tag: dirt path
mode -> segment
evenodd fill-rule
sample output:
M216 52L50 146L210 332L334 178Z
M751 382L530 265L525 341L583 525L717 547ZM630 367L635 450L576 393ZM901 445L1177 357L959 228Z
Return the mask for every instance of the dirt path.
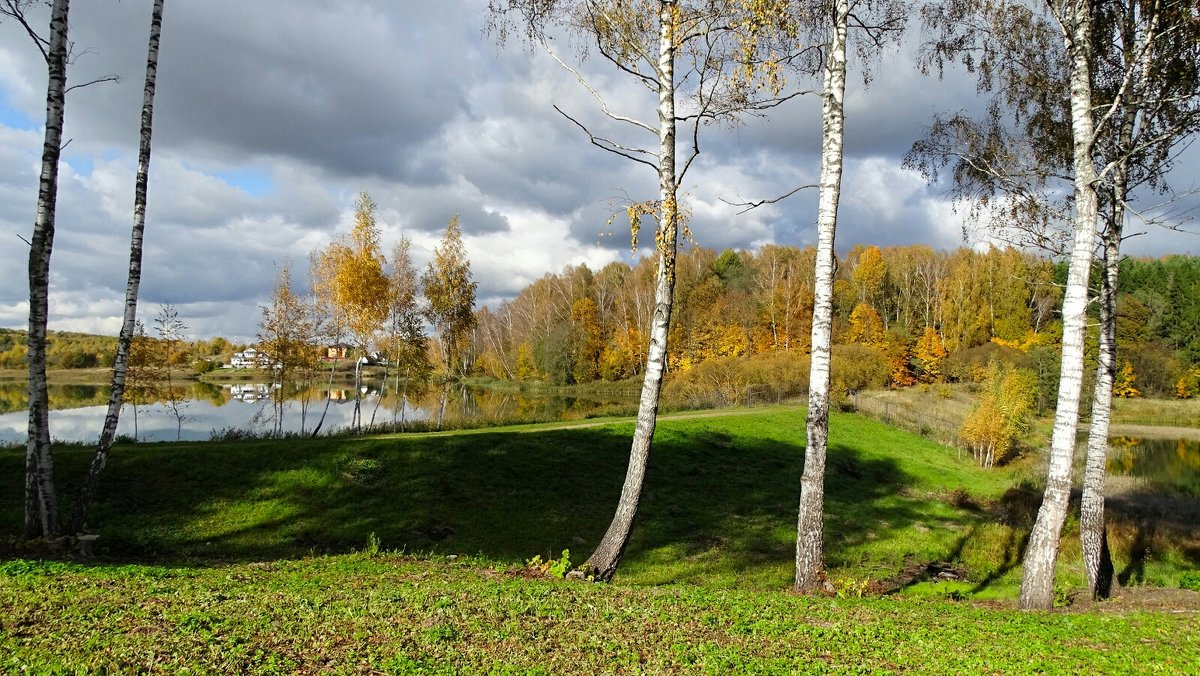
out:
M378 438L410 438L455 435L484 434L500 431L519 433L533 433L574 429L583 429L635 422L635 417L629 417L563 422L555 424L538 423L516 426L487 427L470 429L456 429L430 432L382 434ZM770 411L783 412L803 410L804 405L777 405L759 408L733 408L657 415L657 422L667 421L724 417L754 414Z
M1194 427L1180 427L1125 424L1115 424L1110 426L1110 435L1119 436L1154 438L1184 439L1200 441L1200 428Z

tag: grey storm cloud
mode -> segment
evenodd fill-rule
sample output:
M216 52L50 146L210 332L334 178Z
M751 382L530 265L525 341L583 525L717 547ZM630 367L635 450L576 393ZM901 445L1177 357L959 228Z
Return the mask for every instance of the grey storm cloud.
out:
M307 268L307 256L350 228L355 194L367 190L377 202L385 252L403 235L413 239L416 264L424 266L452 213L461 219L481 299L499 303L541 276L581 262L597 267L631 257L624 205L658 196L654 171L597 149L556 105L598 133L654 150L654 136L604 119L592 95L545 53L513 43L500 48L486 32L485 1L428 2L385 0L209 0L168 4L164 21L148 211L142 318L153 317L156 303L174 302L194 334L251 339L279 265ZM71 30L77 53L68 75L72 85L113 73L123 80L76 89L69 95L57 241L52 266L52 327L114 331L120 311L128 243L149 0L73 4ZM915 35L879 59L869 88L853 76L849 82L845 183L838 237L843 252L856 243L958 245L963 227L939 186L929 186L899 163L936 112L977 111L983 106L970 79L949 70L944 80L922 76L913 65ZM819 98L811 95L791 101L763 117L701 128L702 154L682 185L696 243L706 247L748 249L770 241L803 245L814 242L815 190L744 213L735 203L772 198L817 179L820 138ZM0 24L0 270L0 326L25 324L24 243L33 221L46 71L29 39L12 24ZM653 121L654 94L592 57L580 68L616 111ZM1196 237L1157 230L1129 243L1139 253L1197 250ZM1182 157L1174 189L1193 190L1199 152ZM565 59L575 54L572 41L560 39Z

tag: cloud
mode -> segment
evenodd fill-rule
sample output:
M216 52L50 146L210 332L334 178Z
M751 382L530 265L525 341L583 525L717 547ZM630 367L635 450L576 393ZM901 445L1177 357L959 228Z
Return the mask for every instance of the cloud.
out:
M547 54L512 44L500 49L484 31L486 2L208 0L168 5L164 21L147 223L142 316L152 316L158 303L174 302L193 334L252 338L279 264L307 269L307 255L350 229L355 195L365 189L376 200L385 253L402 235L412 238L417 265L427 263L451 214L459 214L482 302L499 303L542 275L582 262L594 267L631 257L623 209L629 202L658 198L655 172L592 146L577 126L555 110L557 106L596 133L655 152L655 135L605 118L593 96ZM52 327L114 332L125 281L150 0L125 0L119 3L77 3L72 8L72 38L78 48L68 78L73 85L113 72L123 80L76 89L69 95L52 280ZM900 167L900 158L936 112L980 109L971 79L951 72L941 81L914 71L915 38L882 55L868 89L852 75L847 98L846 157L837 247L844 252L856 243L958 245L963 224L940 190ZM701 128L701 154L681 187L696 242L705 247L747 249L769 242L809 245L815 241L816 193L812 189L745 213L733 203L772 198L817 180L820 145L820 99L807 95L735 126L712 125ZM26 324L25 244L34 219L46 69L27 37L11 23L0 23L0 242L0 326ZM656 94L593 57L579 68L615 112L655 121ZM1197 249L1196 237L1157 230L1128 244L1139 254ZM1175 188L1186 192L1200 162L1200 151L1181 157ZM574 58L577 42L556 39L564 59Z

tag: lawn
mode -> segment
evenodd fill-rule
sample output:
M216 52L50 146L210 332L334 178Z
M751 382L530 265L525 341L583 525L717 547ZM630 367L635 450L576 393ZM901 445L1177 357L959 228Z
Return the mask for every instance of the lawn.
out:
M655 587L535 580L476 561L448 561L365 553L306 559L196 567L104 566L12 562L0 565L0 670L8 672L307 673L879 673L902 672L941 673L1192 673L1200 658L1200 634L1194 614L1025 613L967 603L913 599L801 598L786 593L724 590L688 585Z
M367 663L382 671L592 672L597 671L1072 671L1087 667L1111 672L1160 666L1169 673L1200 664L1197 613L1101 612L1030 614L1012 611L1022 550L1040 493L1018 469L981 470L959 451L856 415L833 415L827 479L826 549L831 598L802 599L789 594L803 444L804 409L785 406L674 417L659 424L635 534L614 586L529 578L524 562L535 555L581 562L607 526L623 480L632 422L606 421L427 434L118 446L113 454L90 525L100 534L97 563L27 562L15 540L21 517L22 455L18 449L0 450L0 539L8 544L0 562L0 649L0 670L85 670L312 671L355 671ZM1127 524L1114 514L1116 568L1126 583L1186 587L1200 565L1196 522L1141 513ZM1068 522L1060 557L1059 600L1066 604L1082 582L1073 520ZM66 447L55 458L64 496L70 496L88 461L87 450Z

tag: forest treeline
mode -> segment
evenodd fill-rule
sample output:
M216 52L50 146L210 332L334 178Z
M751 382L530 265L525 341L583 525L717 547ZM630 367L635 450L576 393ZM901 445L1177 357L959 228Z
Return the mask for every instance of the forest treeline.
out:
M47 367L53 369L111 368L114 363L117 347L117 337L83 333L50 331L47 340ZM218 336L212 338L185 342L172 358L172 366L191 366L198 371L210 370L229 358L234 352L245 347ZM0 369L25 369L28 351L26 331L22 330L0 329ZM151 342L157 339L147 338Z
M834 339L846 374L859 386L902 386L979 377L993 357L1054 368L1061 329L1058 313L1067 266L1012 248L938 250L919 245L890 247L857 246L838 260L835 288ZM646 338L653 304L653 261L644 257L631 266L617 261L595 272L585 265L567 267L527 285L512 301L477 312L476 370L485 375L508 380L542 379L558 384L621 380L639 375L645 363ZM809 349L813 308L814 249L771 244L754 252L693 248L680 254L667 368L678 375L722 359L754 357L768 369L774 354L804 355ZM1128 363L1142 393L1173 394L1200 361L1200 258L1176 255L1158 259L1127 259L1121 263L1118 333L1120 363Z
M918 245L894 247L858 246L839 259L835 288L835 353L842 390L975 379L994 357L1045 372L1046 388L1053 389L1060 329L1057 313L1066 266L1014 248L941 251ZM542 380L556 384L627 380L644 369L647 329L653 305L653 261L643 258L631 266L617 261L595 271L582 264L536 280L509 302L476 311L473 373L504 380ZM804 373L786 374L800 362L778 358L792 355L803 362L811 333L814 249L767 244L756 252L691 248L680 255L676 293L679 308L672 320L668 367L677 377L704 363L709 373L725 365L721 360L744 358L761 372L758 379L789 389L804 387ZM1121 263L1117 329L1121 369L1131 371L1142 394L1194 396L1197 388L1190 376L1200 361L1200 257L1175 255L1157 259L1128 258ZM48 366L58 369L112 367L116 337L52 331L48 344ZM182 344L173 365L208 371L243 346L218 337ZM26 332L0 328L0 368L17 369L25 366Z

